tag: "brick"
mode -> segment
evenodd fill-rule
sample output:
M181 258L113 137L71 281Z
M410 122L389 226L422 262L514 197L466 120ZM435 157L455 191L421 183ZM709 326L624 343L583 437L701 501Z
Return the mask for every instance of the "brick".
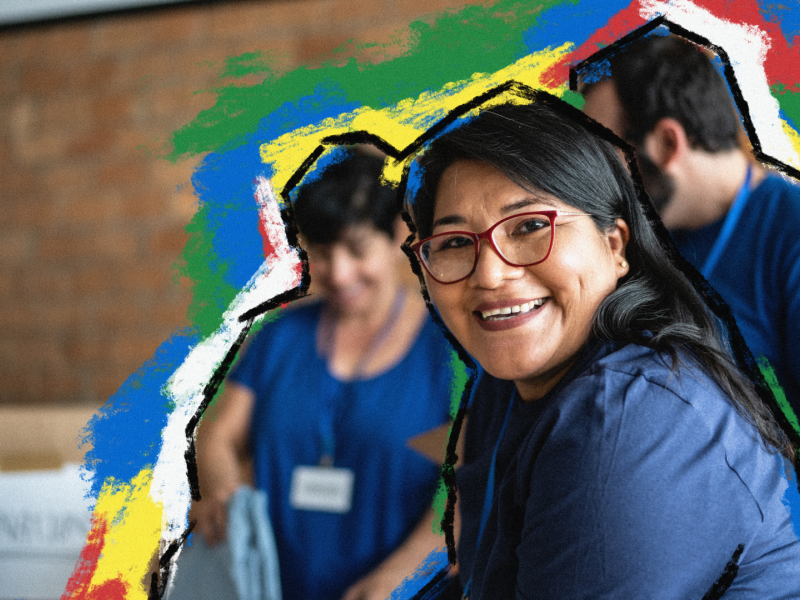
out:
M78 325L78 314L77 307L68 303L60 303L55 299L50 299L51 303L43 302L32 303L19 301L10 306L5 307L5 310L0 313L0 330L7 332L18 332L35 333L46 331L62 330Z
M61 195L65 193L72 194L78 194L97 189L97 176L94 169L88 165L79 166L71 162L56 162L46 166L37 172L36 187L49 195L54 194Z
M82 58L90 52L92 23L88 20L69 23L58 23L50 25L34 27L24 29L18 46L19 60L26 63L41 61L52 63L63 62L71 64L80 64Z
M146 173L147 162L142 159L130 158L122 161L112 160L103 161L100 165L95 179L93 183L102 189L107 188L127 188L127 190L131 190L141 186L144 182L148 181Z
M3 210L0 210L0 219L2 219L2 214L7 207L8 203L21 196L31 195L36 191L40 184L38 177L31 170L10 168L4 170L0 176L2 180L3 194Z
M108 129L102 129L95 127L87 132L71 136L65 140L58 149L57 154L76 156L94 156L100 153L106 153L114 147L115 137L116 132L109 131Z
M330 23L335 24L343 25L351 31L355 29L357 25L366 22L376 24L385 19L384 8L379 1L365 2L361 0L333 0L330 6L330 12L328 18Z
M225 37L253 38L278 30L291 29L306 29L311 24L324 24L328 13L327 4L324 0L279 0L267 3L261 2L245 2L227 3L212 10L209 34L214 39Z
M124 65L124 61L117 57L102 56L98 58L91 58L81 63L79 68L70 69L68 82L72 89L84 93L88 90L100 89L109 90L124 90L127 72Z
M357 44L358 48L354 50L354 56L361 64L376 64L399 57L408 51L409 45L412 41L409 30L401 26L393 27L386 24L372 27L367 27L361 32L361 36L364 41Z
M98 53L120 56L147 50L151 43L148 36L147 21L140 15L118 15L100 19L96 24L93 43L94 49Z
M109 357L112 362L120 366L125 367L132 373L136 370L146 361L151 358L162 341L155 336L144 336L134 333L130 333L123 336L117 337L110 341L109 350Z
M127 330L134 330L141 326L145 316L140 303L128 298L123 298L116 301L107 301L92 312L92 319L99 329L105 333L117 332L118 333Z
M20 369L11 370L3 369L0 372L0 404L8 405L12 404L16 405L37 404L42 403L41 390L41 378L40 374L34 370Z
M32 298L49 299L56 298L63 302L73 291L73 280L66 269L46 269L35 263L35 268L20 269L16 278L18 291L26 297Z
M89 396L92 400L104 402L117 392L121 386L134 371L136 369L130 370L123 367L115 367L111 366L105 368L99 372L93 371L89 379Z
M137 246L136 237L132 231L118 228L109 228L84 233L74 232L48 231L43 234L38 246L38 256L44 260L51 260L59 262L72 259L87 258L87 259L108 257L113 258L131 258L136 252Z
M145 292L161 294L172 286L172 276L168 267L155 265L154 262L164 262L151 260L142 264L127 264L115 273L115 283L122 292L129 293L140 293Z
M421 17L435 17L435 13L444 11L451 12L456 12L463 9L467 5L493 4L495 2L459 2L456 0L395 0L394 7L395 14L410 19L415 19ZM428 21L431 19L424 19L423 20Z
M0 264L17 264L27 262L33 253L34 243L32 232L23 230L8 230L4 231L0 230L0 257Z
M199 40L205 31L205 24L206 20L201 12L192 7L178 7L170 10L160 10L149 13L144 13L136 17L138 27L147 38L152 47L161 49L173 46L183 47Z
M158 123L163 123L165 127L176 128L190 121L201 111L212 107L216 101L216 95L212 93L195 93L195 88L187 86L175 86L151 91L137 100L137 112L147 119L156 119ZM170 131L162 131L157 133L169 135Z
M8 222L15 226L22 227L30 226L41 227L43 223L53 222L57 214L57 207L54 201L43 190L39 193L21 194L13 198L14 202L8 202L0 213L0 222L3 216L8 216Z
M82 388L80 379L73 371L65 369L45 369L41 377L42 395L43 399L47 399L54 403L65 403L69 401L77 401L81 399L81 394Z
M147 320L148 324L165 332L165 338L177 328L187 327L191 324L187 318L187 311L191 298L187 293L181 299L170 301L159 301L148 313Z
M301 64L307 64L314 67L329 63L336 65L345 64L355 46L352 44L345 45L347 38L341 35L310 35L302 38L298 47L297 57ZM340 50L335 53L334 50Z
M76 294L80 296L95 296L108 291L114 288L117 271L113 266L106 261L102 261L96 260L78 269L73 275L71 280L72 286Z
M53 336L40 335L31 337L21 337L13 341L11 345L12 355L10 359L11 364L24 365L32 368L51 369L62 369L66 367L65 355L63 347Z
M96 98L92 103L90 114L85 115L89 118L99 127L118 126L127 126L132 116L132 106L133 102L128 94L117 93L102 95Z
M107 342L100 335L87 335L83 334L70 336L64 346L65 357L70 364L88 367L91 371L95 371L107 362Z
M20 78L20 91L24 94L57 94L68 88L69 78L69 71L61 67L43 64L23 69Z
M21 61L21 43L23 35L20 30L7 30L0 33L0 71L5 72L9 71L17 66ZM7 83L0 78L0 90Z
M149 245L149 252L157 256L159 255L176 256L182 252L189 238L185 231L182 227L170 227L160 231L152 232Z
M59 211L59 222L64 225L89 225L95 227L114 224L119 221L120 206L122 201L118 192L111 191L107 185L102 195L95 195L96 193L89 190L72 194Z
M152 222L154 221L163 222L165 218L165 207L167 200L164 193L160 190L152 186L148 186L143 189L134 189L127 193L123 201L119 207L119 213L121 218L140 221L146 220Z

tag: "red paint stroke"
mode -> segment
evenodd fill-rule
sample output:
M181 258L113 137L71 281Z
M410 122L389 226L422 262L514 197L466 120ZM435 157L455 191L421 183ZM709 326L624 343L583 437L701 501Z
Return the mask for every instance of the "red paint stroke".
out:
M627 7L613 16L605 25L601 27L581 45L552 66L544 73L542 79L543 83L556 87L569 80L569 70L570 64L579 62L634 30L644 25L648 22L640 16L641 3L637 0Z
M760 10L757 0L743 0L735 2L724 0L693 0L693 4L719 18L734 23L756 27L765 32L770 38L770 47L763 64L769 86L783 82L788 88L797 82L796 64L800 64L800 44L792 47L785 38L779 23L768 21ZM612 17L606 24L601 27L579 47L548 69L541 80L548 85L557 86L568 80L570 64L575 64L587 58L603 47L607 46L648 22L640 16L641 3L637 0Z
M105 537L108 531L108 521L105 514L101 516L92 516L92 527L87 537L87 541L82 550L77 564L60 600L125 600L130 584L122 580L122 576L104 582L100 585L90 586L91 581L96 571L98 562L105 544Z
M108 522L104 513L100 516L91 515L92 528L87 536L87 540L82 550L78 561L72 575L60 600L81 599L86 599L86 591L96 570L98 561L103 549L105 541L105 536L108 530Z
M105 581L101 585L92 587L87 595L83 596L79 596L80 600L109 600L125 600L127 597L127 593L130 588L130 584L122 580L121 575L114 579Z

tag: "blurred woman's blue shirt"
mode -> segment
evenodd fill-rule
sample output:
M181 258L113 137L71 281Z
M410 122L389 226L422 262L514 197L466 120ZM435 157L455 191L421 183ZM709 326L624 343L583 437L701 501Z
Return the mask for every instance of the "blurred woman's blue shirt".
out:
M451 346L429 318L409 352L399 363L375 377L350 384L351 396L346 403L341 401L343 383L330 375L324 360L318 355L315 341L322 303L288 310L278 321L266 325L253 340L229 378L255 391L256 399L250 438L253 454L256 485L269 494L269 511L277 542L284 598L290 599L339 599L347 587L373 569L402 542L430 507L438 481L439 467L405 445L408 438L448 422L453 375ZM321 453L319 419L328 402L338 397L335 408L336 466L351 469L356 473L351 510L344 515L293 509L288 502L293 467L319 464Z

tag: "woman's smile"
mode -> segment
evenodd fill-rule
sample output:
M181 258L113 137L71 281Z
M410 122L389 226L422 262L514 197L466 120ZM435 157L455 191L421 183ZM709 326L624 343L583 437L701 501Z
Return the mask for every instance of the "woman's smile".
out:
M521 395L525 399L538 398L551 388L574 360L588 339L597 307L616 287L617 279L626 272L619 266L623 260L626 235L618 226L607 233L599 231L590 216L546 193L523 188L496 169L482 162L458 161L445 170L438 185L433 220L433 234L486 231L502 219L535 211L560 211L554 219L552 248L546 259L531 266L514 266L500 255L489 239L480 240L475 268L467 278L451 284L441 284L429 277L428 286L431 296L445 323L465 348L491 375L516 382Z
M521 326L539 314L548 298L539 298L531 301L510 301L488 302L481 303L473 313L480 326L487 331L500 331Z

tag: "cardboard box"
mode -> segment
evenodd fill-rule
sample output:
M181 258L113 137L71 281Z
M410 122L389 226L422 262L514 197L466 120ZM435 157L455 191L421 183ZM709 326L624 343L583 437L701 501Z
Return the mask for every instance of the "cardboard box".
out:
M81 477L81 465L86 448L79 448L79 435L95 410L86 407L44 408L0 407L0 599L46 600L60 598L78 559L90 526L91 501L86 497L90 484Z

